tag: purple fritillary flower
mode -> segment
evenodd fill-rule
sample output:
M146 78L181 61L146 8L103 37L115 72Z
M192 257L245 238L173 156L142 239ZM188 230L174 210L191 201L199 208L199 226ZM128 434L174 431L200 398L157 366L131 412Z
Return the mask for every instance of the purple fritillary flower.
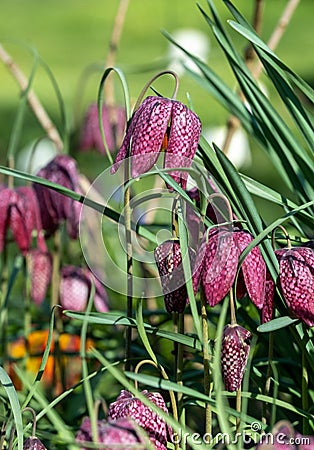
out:
M246 366L250 348L250 343L252 336L250 332L237 324L233 325L228 324L224 327L222 340L221 357L221 367L224 384L227 391L232 392L240 389L244 372Z
M66 196L44 186L34 183L34 187L37 196L40 209L42 224L44 229L51 234L56 231L60 223L66 220L67 224L67 229L69 236L75 240L78 236L79 221L81 209L81 204ZM44 178L50 181L61 185L78 193L82 193L79 184L79 174L74 159L66 155L58 155L38 172L37 176Z
M129 392L125 390L122 390L116 401L111 404L109 408L108 417L110 421L128 417L133 419L137 424L143 428L158 450L166 449L168 432L171 436L172 431L161 418L148 407L143 404L139 399L135 397ZM155 393L149 392L145 390L141 393L146 396L151 402L168 414L168 410L161 394L156 392Z
M229 292L234 282L237 272L239 257L241 253L253 239L249 232L237 228L231 229L224 227L209 229L207 243L204 238L200 251L197 256L196 265L198 268L193 275L193 279L194 291L196 292L200 283L201 283L207 303L211 306L218 304ZM266 267L258 248L254 247L245 258L240 271L239 282L237 293L242 297L247 291L252 301L258 308L262 308L264 303L265 291Z
M265 298L266 265L263 259L259 248L254 246L247 255L242 263L241 270L244 282L248 295L257 308L261 309L263 307ZM249 232L242 230L236 229L233 236L240 253L240 255L252 241L253 237Z
M5 241L7 229L8 228L9 220L10 203L12 195L12 190L8 188L1 186L0 203L0 209L1 213L0 216L0 252L2 252L5 245Z
M48 251L43 251L38 248L32 249L28 252L29 268L31 283L30 295L35 304L40 305L44 301L51 278L52 270L52 257Z
M110 152L113 152L121 145L126 123L126 114L125 109L121 106L114 106L102 105L102 116L105 139ZM98 112L98 107L96 103L94 103L89 106L84 120L80 138L79 148L84 152L93 148L104 154L106 153L102 138L101 132L99 127Z
M268 270L266 271L265 292L265 301L263 307L261 311L261 323L265 323L268 322L273 319L274 309L274 302L275 290L276 286Z
M26 439L23 445L23 450L47 450L43 443L37 438L38 437L33 436Z
M269 272L266 267L265 293L265 299L264 304L261 310L261 323L265 323L273 319L274 311L274 300L275 296L276 284L272 278ZM278 262L286 251L283 249L278 249L274 252Z
M138 157L132 161L131 174L134 179L151 169L157 160L158 156L161 151L165 151L166 155L164 164L166 168L188 167L191 163L197 149L199 139L201 130L201 123L198 117L184 105L177 101L156 96L148 96L135 112L131 120L124 139L111 170L112 174L116 172L121 162L129 156ZM182 184L184 190L186 187L187 173L173 172L171 174L175 181Z
M94 302L96 309L100 312L108 312L108 298L106 290L100 282L92 274L88 269L69 265L63 267L61 270L61 275L59 292L60 296L60 302L63 308L78 311L84 311L86 307L90 293L92 280L95 284L95 293Z
M201 283L207 303L211 306L218 304L227 294L231 288L235 279L238 262L239 252L238 248L235 244L233 238L233 232L224 227L210 229L207 242L204 240L196 260L196 265L198 268L193 275L193 280L194 290L196 293L200 281ZM199 260L202 260L200 264Z
M286 303L289 309L293 315L301 320L310 327L314 326L314 304L313 300L314 296L314 251L308 247L297 247L285 250L280 258L279 265L279 276L281 289Z
M175 240L169 240L162 243L155 249L154 253L155 259L161 280L161 283L164 295L164 300L166 309L169 313L176 312L182 313L184 310L188 301L187 291L185 282L181 251L179 242Z
M97 420L98 436L99 443L105 444L107 450L121 449L128 450L136 447L137 449L142 442L140 437L137 434L135 425L131 419L122 418L115 421L109 422L102 420ZM86 416L83 420L80 428L76 435L76 441L82 444L92 442L92 435L90 418ZM83 450L85 450L85 446L79 447Z
M88 270L90 276L92 280L95 285L95 290L94 303L95 307L98 312L108 312L109 310L109 306L108 308L109 301L107 292L104 286L99 279L95 276Z
M0 205L1 210L0 227L0 253L4 247L7 230L10 227L14 239L21 252L22 252L25 257L31 246L33 230L37 232L37 240L42 249L47 248L42 235L42 234L38 202L32 187L28 186L24 186L13 189L7 188L1 188Z

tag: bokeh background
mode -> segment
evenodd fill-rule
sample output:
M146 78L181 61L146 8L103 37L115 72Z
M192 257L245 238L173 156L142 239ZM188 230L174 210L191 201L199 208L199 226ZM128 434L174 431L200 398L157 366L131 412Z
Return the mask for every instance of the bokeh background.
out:
M31 73L34 61L32 51L36 50L51 71L60 90L67 114L69 134L77 133L87 105L96 100L98 87L105 62L114 21L119 2L115 0L43 0L1 0L1 20L0 39L3 45L27 76ZM116 57L116 64L124 71L133 103L146 82L158 71L169 67L169 43L161 30L174 34L179 29L193 29L203 33L208 48L207 63L216 72L232 87L236 88L236 83L228 66L194 0L130 0L120 43ZM281 59L308 82L313 85L313 19L314 5L313 0L301 0L297 9L276 51ZM5 66L0 61L0 164L6 163L6 153L20 96L20 89ZM191 97L194 108L201 118L204 128L225 125L229 115L216 101L182 71L178 99L187 103L187 92ZM59 128L63 126L55 92L45 69L39 65L36 70L33 87L47 111ZM256 144L249 142L253 156L241 169L252 176L277 188L270 162ZM264 16L261 35L266 42L269 38L288 0L264 0ZM26 116L19 145L21 149L44 133L30 111ZM101 170L101 155L92 153L88 155L76 154L80 165L89 176L96 176ZM236 0L235 5L250 21L254 1ZM164 79L158 82L158 88L163 95L171 95L173 84L172 80ZM280 101L273 94L271 85L262 77L263 82L275 107L285 113ZM232 17L221 0L216 0L216 6L223 20L227 20ZM246 42L230 28L230 34L240 50L246 48ZM118 80L115 84L117 102L122 100L122 93ZM77 152L75 138L71 144L70 152ZM194 39L190 39L188 46L193 50ZM202 1L201 6L208 12L206 1Z

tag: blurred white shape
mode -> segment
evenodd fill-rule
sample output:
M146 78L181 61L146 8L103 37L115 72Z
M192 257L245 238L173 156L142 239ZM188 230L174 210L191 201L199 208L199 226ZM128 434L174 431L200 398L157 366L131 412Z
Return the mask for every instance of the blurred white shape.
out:
M172 38L186 50L193 55L205 62L208 56L210 49L210 41L206 34L196 29L188 28L184 29L177 29L172 34ZM170 62L168 68L176 72L180 77L185 71L184 65L190 69L198 72L199 70L195 63L179 48L170 42L169 43L167 57Z
M226 154L230 160L235 166L237 168L246 167L250 166L251 162L251 153L249 145L248 139L243 129L239 128L234 132L228 150ZM222 126L220 127L208 127L203 130L203 134L206 139L210 145L214 142L221 150L227 134L227 126Z
M45 165L57 155L57 150L53 142L49 139L44 138L40 140L31 142L27 145L19 152L16 165L19 170L27 172L27 173L36 174L40 168L44 167Z

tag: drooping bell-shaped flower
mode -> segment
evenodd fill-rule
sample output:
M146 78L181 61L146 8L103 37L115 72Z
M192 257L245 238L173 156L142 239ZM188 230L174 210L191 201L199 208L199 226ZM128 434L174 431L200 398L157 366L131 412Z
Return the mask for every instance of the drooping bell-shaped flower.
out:
M284 299L289 309L293 315L301 320L310 327L314 326L314 250L309 247L296 247L289 249L282 250L279 262L279 277L281 289Z
M132 419L128 418L120 418L115 421L107 422L104 420L98 420L97 422L98 440L99 444L104 444L106 450L122 449L127 450L134 448L138 448L142 442L141 438L137 433ZM84 447L84 443L87 444L93 442L91 426L91 422L89 417L84 417L81 425L76 435L76 441L80 443L80 448L83 450L91 447Z
M251 300L258 308L262 308L264 303L265 293L266 269L266 265L263 259L259 247L253 247L243 261L241 268L241 272L246 290ZM250 233L236 228L233 235L235 242L240 254L245 250L248 245L252 242L253 238Z
M252 242L253 238L249 232L237 228L217 227L209 230L206 241L205 236L200 250L197 256L195 265L197 268L193 276L194 291L196 291L200 282L201 283L207 303L211 306L218 304L227 294L230 290L235 280L238 266L239 258L243 250ZM258 308L262 308L264 303L265 291L266 266L259 249L254 246L243 261L240 271L239 283L243 283L242 287L237 291L242 293L247 292L251 300Z
M23 450L47 450L43 443L37 438L37 437L34 436L27 438L24 442L23 446Z
M261 311L261 323L265 323L270 321L273 317L274 311L274 302L275 290L276 286L268 270L266 271L265 292L265 301L263 307Z
M121 144L126 123L126 114L125 109L121 106L109 106L104 104L102 107L102 117L104 133L107 145L110 152L114 152ZM99 125L98 114L98 107L96 103L92 103L89 107L85 116L81 133L79 147L83 152L94 148L105 155L105 150Z
M87 305L91 289L91 283L95 283L95 288L94 305L99 312L108 312L108 297L105 288L93 274L86 268L83 268L69 265L64 267L61 269L60 290L59 288L60 296L60 302L63 308L78 311L84 311Z
M115 162L111 169L112 174L116 172L121 162L129 156L133 157L131 163L131 174L134 179L152 168L156 161L160 152L165 151L164 167L169 168L190 167L197 148L201 130L201 123L198 117L181 102L157 96L148 96L135 112L132 117L124 139L116 158ZM175 171L170 174L185 189L186 185L187 173Z
M1 211L0 218L0 253L5 245L5 241L8 228L10 228L12 233L13 238L23 255L26 255L31 246L33 232L37 232L37 238L42 246L45 248L45 245L42 234L39 207L35 193L31 186L21 186L13 189L9 188L2 188L0 198L0 207Z
M128 417L133 419L140 426L144 429L148 436L154 444L157 450L166 450L168 433L172 433L171 429L166 425L165 421L148 407L143 404L139 399L135 397L129 392L125 390L122 390L116 401L111 404L109 408L108 417L110 421ZM161 394L157 392L142 391L142 394L146 396L149 400L166 413L168 414L168 410Z
M222 375L225 387L227 391L232 392L238 390L241 385L249 353L252 335L249 331L237 324L231 325L229 324L224 327L222 339L221 356L221 363Z
M179 242L176 240L169 240L160 244L155 250L154 254L161 281L161 284L164 296L164 300L166 309L169 313L176 312L182 313L184 310L188 300L187 291L185 282L181 251Z
M43 227L47 232L52 233L57 229L60 223L66 220L67 224L67 230L70 237L75 240L78 236L78 231L81 208L81 204L62 194L40 184L34 183L34 188L36 192L40 209L42 223ZM66 155L58 155L38 172L37 176L41 177L70 189L78 193L82 193L79 184L79 174L74 159Z
M52 259L51 254L47 251L38 248L34 249L31 249L28 253L29 268L31 284L30 295L35 304L40 305L44 301L51 278L52 270Z

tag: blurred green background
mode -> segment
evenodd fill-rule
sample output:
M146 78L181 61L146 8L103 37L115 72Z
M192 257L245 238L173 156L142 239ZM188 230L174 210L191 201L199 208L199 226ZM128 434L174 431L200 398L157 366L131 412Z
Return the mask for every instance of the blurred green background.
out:
M1 22L0 39L1 43L28 77L33 66L33 56L28 47L35 48L52 72L61 92L71 131L75 128L75 120L81 120L88 104L96 99L101 73L101 68L104 64L118 4L117 0L92 0L88 2L81 0L0 0L1 10ZM169 44L161 32L162 28L170 33L180 28L193 28L202 31L207 37L210 47L207 62L211 68L236 89L235 81L228 66L194 0L130 0L116 62L126 75L132 100L135 101L144 84L157 72L167 67L166 55ZM297 9L276 51L281 59L313 85L313 0L301 0ZM20 90L5 66L0 62L0 162L4 164L11 131L19 100ZM182 75L178 99L187 102L187 91L191 96L195 110L202 119L203 127L225 124L229 114L193 81L186 75ZM33 87L48 112L59 128L63 127L55 93L45 70L40 65L36 71ZM270 163L256 145L251 143L253 163L243 171L276 187ZM288 0L265 0L262 37L267 42ZM43 134L32 114L28 113L25 119L20 145L22 147ZM100 155L82 156L80 162L92 175L101 172ZM251 21L254 0L235 0L234 4ZM158 88L163 95L171 95L174 83L166 77L158 83ZM216 0L216 6L223 20L231 19L231 15L221 0ZM247 44L230 27L230 34L242 53ZM272 98L272 87L264 80L270 96L277 109L284 111L277 97ZM118 81L116 87L117 100L122 100L121 90ZM87 73L86 69L96 64L99 70ZM205 0L200 3L204 9L209 11ZM95 173L89 166L94 163Z

